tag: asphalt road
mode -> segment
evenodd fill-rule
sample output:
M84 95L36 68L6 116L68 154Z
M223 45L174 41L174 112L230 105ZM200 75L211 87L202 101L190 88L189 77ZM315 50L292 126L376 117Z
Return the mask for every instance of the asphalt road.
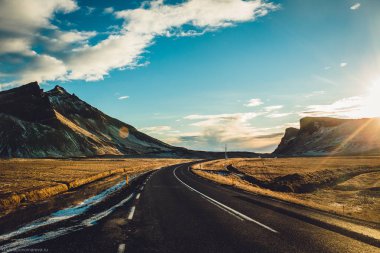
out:
M112 213L100 220L94 225L26 248L46 252L185 252L333 252L380 252L378 248L338 233L287 215L270 208L265 207L256 203L258 196L253 195L219 185L200 178L189 171L187 164L178 167L174 166L164 168L146 177L133 192L123 192L115 199L120 200L131 196L130 200L114 209Z

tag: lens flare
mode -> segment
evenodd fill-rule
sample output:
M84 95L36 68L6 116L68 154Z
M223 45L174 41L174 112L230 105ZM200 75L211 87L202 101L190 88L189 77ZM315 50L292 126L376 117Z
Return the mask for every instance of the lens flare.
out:
M124 139L128 137L129 136L129 132L128 128L123 126L123 128L122 126L119 130L119 136Z

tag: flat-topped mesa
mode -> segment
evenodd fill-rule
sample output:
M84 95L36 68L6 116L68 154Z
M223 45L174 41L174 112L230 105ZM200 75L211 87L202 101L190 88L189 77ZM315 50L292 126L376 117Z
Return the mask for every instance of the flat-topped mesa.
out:
M317 130L322 127L334 127L342 124L351 120L346 119L340 119L328 117L307 117L300 119L300 131L305 132L311 133L316 131Z
M293 128L288 128L278 147L273 153L277 155L296 156L310 156L333 155L369 155L380 154L380 119L376 118L350 119L340 119L325 117L307 117L300 120L300 130Z
M51 123L55 118L55 114L53 109L48 98L40 87L37 82L31 82L31 83L12 89L6 91L0 92L0 113L6 114L20 119L26 121L32 122L47 123Z

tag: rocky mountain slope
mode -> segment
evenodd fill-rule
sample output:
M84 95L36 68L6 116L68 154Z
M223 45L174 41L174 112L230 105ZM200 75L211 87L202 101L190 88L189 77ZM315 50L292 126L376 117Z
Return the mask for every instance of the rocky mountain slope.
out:
M112 155L145 155L168 156L178 156L186 154L188 150L169 145L140 132L133 127L109 116L81 100L77 96L70 94L61 87L57 86L52 91L44 92L36 81L23 86L6 91L0 92L0 157L72 157Z
M380 154L380 118L362 119L340 119L324 117L307 117L300 120L300 129L292 128L288 128L278 147L273 154L275 155L298 156L303 155L308 156L331 155L359 155Z

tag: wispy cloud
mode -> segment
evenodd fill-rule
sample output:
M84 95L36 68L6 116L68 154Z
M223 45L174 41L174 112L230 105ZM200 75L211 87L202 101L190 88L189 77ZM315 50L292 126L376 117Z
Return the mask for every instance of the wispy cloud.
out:
M261 150L272 151L278 143L281 137L282 129L278 128L258 128L253 126L251 121L259 116L264 115L264 112L260 113L254 113L249 113L219 114L213 115L190 115L183 118L192 121L191 125L198 127L199 131L198 133L191 136L186 136L186 141L196 141L201 148L201 145L215 149L222 146L227 142L231 149L240 150Z
M352 97L344 98L330 104L314 105L307 106L305 111L299 114L303 117L306 116L323 116L338 117L351 118L359 115L361 111L364 101L363 97L356 96Z
M250 99L245 105L244 103L244 106L249 107L255 107L263 104L262 100L258 98L254 98Z
M112 7L108 7L104 9L103 12L103 13L108 14L112 14L114 12L114 8Z
M192 124L192 125L205 127L210 126L224 122L237 122L244 123L260 115L260 113L253 112L250 112L246 113L239 113L227 114L205 115L189 115L185 117L184 118L184 119L193 120L198 120L197 122L193 123Z
M154 0L148 3L144 2L140 8L115 11L110 8L105 9L106 12L112 12L115 17L123 21L123 25L115 29L104 39L100 40L93 45L87 42L90 36L85 37L82 41L73 41L65 44L65 46L55 53L47 49L50 40L61 44L63 39L55 34L68 32L82 34L90 31L65 31L57 25L53 25L52 20L56 21L57 13L65 14L80 9L74 0L37 0L31 1L14 0L10 1L0 1L0 41L1 47L0 54L17 54L21 61L29 64L18 64L14 62L6 62L16 69L11 77L15 85L24 83L30 80L44 81L53 80L84 80L89 81L102 80L113 69L133 68L145 62L142 55L158 36L193 36L231 26L238 23L256 20L258 18L266 15L278 7L274 4L259 0L225 0L221 1L209 0L190 0L174 5L170 5L161 0ZM41 30L49 30L51 34L47 37L40 33ZM39 52L33 51L37 42L39 47ZM27 76L33 68L33 77ZM45 36L46 40L39 40ZM91 36L97 36L93 32Z
M305 95L306 98L309 98L317 96L323 95L327 92L323 91L314 91L310 93Z
M86 11L86 15L90 15L97 9L94 7L87 6L85 7Z
M124 100L129 98L129 96L121 96L117 98L119 99L117 100Z
M289 112L291 113L272 113L265 116L268 118L281 118L286 117L294 113Z
M344 68L345 67L348 65L346 62L341 62L340 65L340 67Z
M268 112L276 111L282 109L283 107L283 105L273 105L275 106L270 106L264 107L264 110Z
M349 8L352 10L356 10L360 8L361 4L360 3L356 3Z
M313 75L313 79L314 78L319 81L325 83L333 85L337 85L338 84L334 81L325 77L318 75Z
M172 130L172 127L164 125L165 126L159 126L145 127L140 129L141 131L151 133L159 133L163 134L161 133Z

